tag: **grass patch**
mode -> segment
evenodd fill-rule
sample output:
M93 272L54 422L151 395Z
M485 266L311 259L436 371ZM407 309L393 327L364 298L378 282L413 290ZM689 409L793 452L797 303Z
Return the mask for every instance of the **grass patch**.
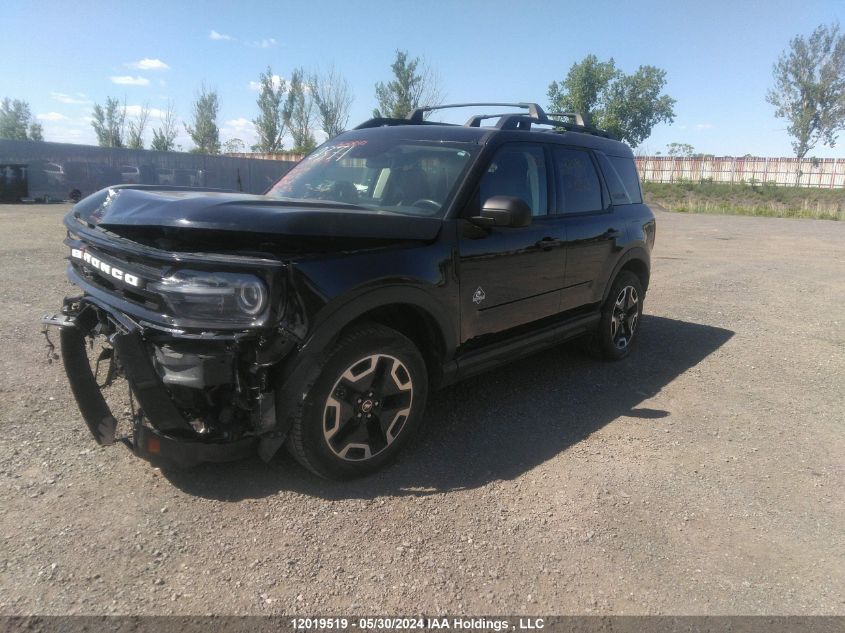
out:
M689 213L699 213L838 220L845 221L845 189L822 189L765 185L727 184L707 182L696 183L686 182L668 184L647 182L642 184L646 203L657 203L671 211Z

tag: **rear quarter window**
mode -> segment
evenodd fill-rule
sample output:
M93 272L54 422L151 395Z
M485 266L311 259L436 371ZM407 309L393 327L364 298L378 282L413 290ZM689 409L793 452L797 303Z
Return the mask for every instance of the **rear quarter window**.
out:
M642 204L642 197L639 178L636 168L635 162L633 158L628 158L608 156L608 160L615 170L625 188L631 203Z
M595 153L605 180L613 206L632 204L632 201L624 184L621 177L607 156L599 151Z

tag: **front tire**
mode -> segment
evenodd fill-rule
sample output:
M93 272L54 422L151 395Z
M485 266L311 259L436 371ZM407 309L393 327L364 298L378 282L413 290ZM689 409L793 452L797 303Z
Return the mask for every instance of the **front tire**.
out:
M295 418L287 442L288 451L304 466L319 476L334 479L348 479L372 473L391 461L417 428L421 420L428 392L428 380L425 362L412 341L393 329L377 324L357 326L341 337L327 353L320 375L308 393L300 415Z
M632 272L622 271L616 278L601 310L601 318L595 337L595 345L599 353L607 360L619 360L629 355L633 343L636 339L643 308L644 292L639 277Z

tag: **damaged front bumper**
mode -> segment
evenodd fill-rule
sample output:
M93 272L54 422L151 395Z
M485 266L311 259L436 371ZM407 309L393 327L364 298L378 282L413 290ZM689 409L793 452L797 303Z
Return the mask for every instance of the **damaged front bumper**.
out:
M267 345L263 337L239 338L227 336L217 340L207 335L200 341L187 339L141 325L125 314L86 294L81 297L66 299L61 314L44 316L43 326L59 328L61 354L70 386L84 420L95 439L102 446L121 441L140 457L163 466L189 467L204 462L230 461L258 453L268 460L283 443L287 429L278 422L276 412L277 400L268 361L262 364L260 345ZM109 363L116 363L128 383L132 409L131 432L117 438L118 421L108 404L89 357L92 342L99 337L108 345L106 357ZM283 357L294 345L276 341L273 346L275 358Z

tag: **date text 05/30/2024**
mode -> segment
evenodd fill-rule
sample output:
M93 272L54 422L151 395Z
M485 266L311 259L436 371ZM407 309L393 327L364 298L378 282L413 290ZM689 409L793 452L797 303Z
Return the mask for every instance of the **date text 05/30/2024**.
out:
M537 630L544 629L545 623L544 618L530 617L522 617L511 619L448 617L366 617L354 618L332 617L297 617L290 620L293 630L347 630L351 629L368 630L438 630L481 631Z

